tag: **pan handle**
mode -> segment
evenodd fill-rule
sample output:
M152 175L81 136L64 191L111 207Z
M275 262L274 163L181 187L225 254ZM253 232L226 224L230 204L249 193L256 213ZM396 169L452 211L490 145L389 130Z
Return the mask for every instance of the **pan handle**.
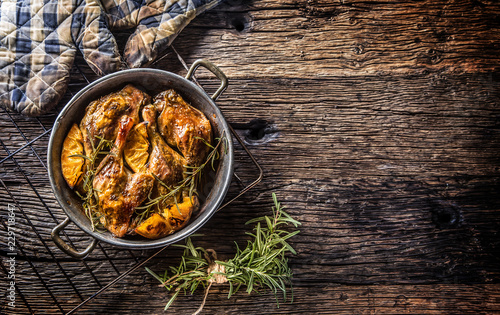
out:
M82 259L86 257L87 255L91 253L97 243L97 239L94 238L91 243L86 249L82 251L78 251L69 245L61 239L59 235L62 230L70 223L70 219L66 218L63 222L58 225L52 230L51 235L52 239L58 248L62 250L66 254L75 258Z
M211 97L214 101L218 98L223 91L227 88L228 84L228 80L225 74L215 65L211 62L205 59L197 59L191 66L185 78L189 80L192 78L196 70L200 66L204 67L211 72L221 81L221 85L218 89Z

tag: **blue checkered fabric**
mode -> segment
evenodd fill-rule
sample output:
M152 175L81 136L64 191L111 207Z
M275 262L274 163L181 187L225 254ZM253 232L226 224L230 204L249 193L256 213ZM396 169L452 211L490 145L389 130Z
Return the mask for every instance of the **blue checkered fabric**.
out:
M29 116L38 116L48 111L56 105L66 91L70 72L77 50L81 51L88 64L97 74L101 75L116 71L125 65L129 67L140 67L148 65L163 52L184 27L198 14L218 4L220 0L101 0L33 0L1 0L0 7L0 106L15 110ZM133 28L137 28L126 44L123 58L119 53L119 49L110 30Z
M131 35L126 44L124 51L124 57L125 61L129 67L141 67L149 64L162 54L184 27L195 17L202 12L212 8L218 4L221 0L182 0L178 1L172 0L102 0L103 5L108 15L111 29L128 29L136 26L135 32Z

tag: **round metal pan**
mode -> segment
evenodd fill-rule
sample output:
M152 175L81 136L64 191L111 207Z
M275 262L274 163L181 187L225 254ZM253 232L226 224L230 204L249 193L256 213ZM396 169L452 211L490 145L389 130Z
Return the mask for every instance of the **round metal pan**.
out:
M198 60L193 63L185 78L170 72L154 69L133 69L120 71L106 76L91 83L74 96L62 110L54 123L48 146L48 172L51 186L57 199L68 218L52 230L52 238L57 246L68 255L78 258L84 258L91 252L98 241L102 241L119 247L135 249L145 249L162 247L185 238L193 233L206 223L217 210L221 204L228 190L233 174L233 150L231 133L221 111L216 105L214 101L227 87L227 79L220 69L207 60ZM91 225L82 208L82 201L66 183L62 174L60 159L63 142L69 130L74 123L78 124L84 115L86 106L92 101L100 97L119 90L128 84L132 84L153 96L162 91L169 89L174 89L190 104L203 112L210 121L213 131L214 139L223 135L227 138L227 149L220 155L217 171L209 177L209 181L201 193L201 205L200 209L186 226L175 233L160 239L153 240L137 237L114 238L109 232L100 232L92 231ZM84 251L77 251L61 239L59 234L71 221L95 239ZM210 97L205 91L190 80L199 66L203 66L216 75L222 81L219 89Z

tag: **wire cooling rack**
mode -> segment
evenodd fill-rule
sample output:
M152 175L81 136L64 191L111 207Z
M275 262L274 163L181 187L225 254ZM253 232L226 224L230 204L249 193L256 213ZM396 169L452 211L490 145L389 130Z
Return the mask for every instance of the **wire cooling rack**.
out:
M138 257L134 251L115 248L110 245L99 243L93 253L85 260L73 259L58 250L51 240L50 231L66 218L51 190L48 179L46 158L48 140L56 114L46 115L40 118L27 118L0 108L0 240L0 255L3 259L0 265L3 281L3 299L0 303L0 313L5 314L47 313L60 314L72 314L140 267L162 252L166 247L160 249L148 256ZM243 189L229 197L219 209L223 208L255 186L262 180L263 172L258 163L233 128L229 126L234 137L257 170L258 177L245 187L240 181ZM77 60L63 104L73 95L96 77L80 68ZM61 233L63 238L76 249L85 248L92 239L72 224ZM184 69L188 69L187 64L172 46L170 52ZM109 264L110 268L101 268L104 263ZM114 274L109 274L109 269L114 270ZM237 174L234 178L239 181Z

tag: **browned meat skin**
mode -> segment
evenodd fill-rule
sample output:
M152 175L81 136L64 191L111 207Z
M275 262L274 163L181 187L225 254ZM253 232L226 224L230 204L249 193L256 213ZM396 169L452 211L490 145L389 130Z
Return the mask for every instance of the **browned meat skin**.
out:
M80 124L80 129L82 133L84 141L85 154L89 156L92 151L91 138L96 146L98 142L94 139L97 135L107 140L114 141L116 138L121 117L126 115L132 118L134 123L138 123L139 117L139 112L142 105L150 103L150 97L145 93L131 85L127 85L122 90L105 96L93 102L87 107L85 115Z
M182 180L184 176L184 165L186 165L186 160L169 146L165 142L157 130L156 116L157 112L153 105L149 105L144 108L142 113L144 121L148 123L147 127L149 140L150 140L152 149L149 159L148 166L148 171L156 176L165 184L170 187L174 186ZM154 195L162 195L168 193L168 189L161 184L157 183L154 191Z
M118 134L113 148L110 153L105 157L98 167L93 182L93 186L97 193L99 201L99 207L104 216L101 220L105 227L116 237L123 237L128 231L132 215L136 207L140 205L147 197L153 185L154 177L148 173L140 172L132 174L125 169L123 159L123 149L126 138L134 123L134 119L128 116L122 116L118 130Z
M158 125L160 133L171 146L177 147L186 159L190 166L198 166L203 163L210 149L201 139L195 137L203 138L208 143L212 143L212 133L211 126L209 121L202 112L187 104L179 94L173 90L167 90L157 95L154 99L154 104L161 112L158 121Z

